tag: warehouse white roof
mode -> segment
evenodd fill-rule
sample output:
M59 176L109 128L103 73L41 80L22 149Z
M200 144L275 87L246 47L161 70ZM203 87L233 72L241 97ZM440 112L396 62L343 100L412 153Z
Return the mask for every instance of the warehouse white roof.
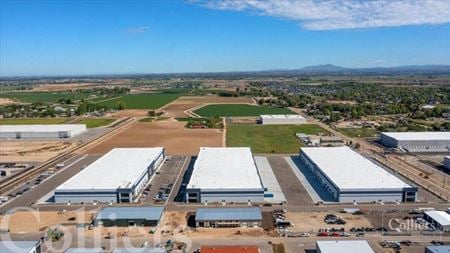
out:
M114 190L121 188L129 188L141 177L151 163L163 152L163 148L115 148L100 158L83 170L58 187L56 190L64 190L68 191L73 190L87 190L91 189Z
M0 132L48 132L69 131L81 129L86 129L86 125L84 124L51 124L47 125L0 125Z
M450 214L444 211L438 211L432 210L434 211L426 211L425 214L430 217L438 223L443 226L450 226Z
M304 119L304 117L300 115L296 114L287 114L283 115L260 115L261 118L266 119Z
M423 140L449 140L450 142L450 132L384 132L381 134L383 134L390 137L400 141L404 141Z
M366 240L344 240L338 241L330 240L328 241L317 241L317 246L321 253L347 253L351 252L366 253L374 253L374 252Z
M410 186L371 161L346 146L341 147L320 147L302 148L301 151L308 156L310 160L318 166L322 173L326 175L330 181L334 182L335 185L341 189L345 189L349 190L356 189L402 189Z
M253 156L251 152L250 148L216 148L202 147L195 162L193 171L187 188L216 189L263 189Z

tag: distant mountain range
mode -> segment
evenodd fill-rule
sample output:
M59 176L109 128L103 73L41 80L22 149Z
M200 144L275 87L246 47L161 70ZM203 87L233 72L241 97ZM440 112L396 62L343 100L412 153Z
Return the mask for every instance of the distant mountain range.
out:
M297 69L285 70L274 70L262 71L265 72L273 72L297 74L320 74L357 75L361 74L364 75L370 75L372 74L379 75L388 74L386 75L401 74L450 74L450 65L413 65L390 67L382 67L360 68L347 68L330 64L325 64L323 65L309 66Z

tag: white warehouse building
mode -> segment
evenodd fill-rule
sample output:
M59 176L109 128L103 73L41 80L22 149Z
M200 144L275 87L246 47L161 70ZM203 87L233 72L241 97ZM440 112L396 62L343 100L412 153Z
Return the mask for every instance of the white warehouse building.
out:
M380 142L385 146L391 148L396 148L405 150L409 152L446 152L450 151L450 132L383 132L380 136Z
M292 124L303 124L307 123L306 119L302 116L297 114L288 114L284 115L260 115L259 119L262 125L273 125Z
M186 188L186 202L191 203L203 203L220 202L224 203L235 202L241 203L248 202L264 202L264 189L250 148L218 148L202 147L196 160L193 169L189 182Z
M55 189L54 200L57 203L79 203L83 202L88 203L94 202L113 203L127 203L136 201L143 188L145 188L155 171L158 170L164 159L164 149L160 147L158 148L117 148L113 149L64 183Z
M376 164L346 146L341 147L323 147L301 148L300 157L304 163L315 175L323 186L336 201L343 203L359 202L363 203L377 201L412 202L416 200L417 188L409 185Z
M51 139L70 138L80 134L86 131L86 124L50 124L48 125L0 125L0 139Z

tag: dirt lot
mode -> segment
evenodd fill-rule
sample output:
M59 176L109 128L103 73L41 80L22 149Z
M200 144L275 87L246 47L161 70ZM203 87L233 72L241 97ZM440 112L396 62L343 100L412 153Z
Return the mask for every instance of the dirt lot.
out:
M0 155L0 162L43 162L61 153L76 144L70 142L50 141L3 141L2 139L1 144Z
M128 109L126 110L119 111L116 113L111 114L112 117L120 118L123 117L146 117L149 110L145 109Z
M59 213L56 211L18 211L11 215L0 216L0 229L9 229L11 233L32 233L44 231L49 227L60 224L63 225L72 226L83 223L90 223L93 213L89 212L76 212L68 211L63 213Z
M167 232L171 233L175 231L185 230L187 226L187 220L188 212L181 212L183 211L177 212L172 211L168 211L164 213L164 216L160 224L161 224L161 230L167 231Z
M33 87L33 91L63 91L81 89L88 89L96 87L111 87L115 85L122 85L126 84L126 82L122 80L109 80L108 83L77 83L55 84L43 84L37 85Z
M86 89L95 87L100 86L99 84L89 83L73 83L71 84L43 84L33 87L33 91L63 91L81 89Z
M243 97L236 97L238 98L229 97L205 96L201 97L181 97L173 102L162 108L163 111L167 112L167 116L172 117L185 117L190 116L184 112L187 110L203 104L216 103L255 103L251 98Z
M343 218L347 222L346 225L338 225L334 224L332 225L328 225L323 221L326 214L329 214L326 212L286 212L286 218L295 225L288 229L300 232L310 232L317 233L320 228L339 228L344 227L348 231L353 227L372 227L372 225L368 219L361 215L344 214L340 213L333 213L336 215Z
M13 100L6 98L0 98L0 105L4 105L13 104L18 103L14 101Z
M231 238L244 236L249 237L255 237L267 235L271 233L266 231L262 228L197 228L187 227L187 218L190 214L187 212L175 212L171 211L169 212L165 212L164 217L162 221L160 230L163 234L168 235L181 235L188 236L192 238L222 238L226 237Z
M149 123L137 122L133 123L130 127L116 135L108 139L87 151L90 154L103 154L116 147L165 147L167 155L196 155L201 147L218 147L222 146L222 138L223 130L215 129L188 129L184 128L185 122L169 121L157 121Z

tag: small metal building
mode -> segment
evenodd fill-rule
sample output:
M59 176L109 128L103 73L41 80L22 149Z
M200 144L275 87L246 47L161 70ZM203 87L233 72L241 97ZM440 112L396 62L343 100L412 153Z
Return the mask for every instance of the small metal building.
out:
M93 222L94 226L99 226L110 227L115 226L120 227L135 226L139 226L154 227L158 225L162 217L164 208L162 207L105 207L102 211L98 213Z
M370 246L366 240L328 240L324 241L317 241L316 244L316 252L319 253L347 253L351 252L364 253L374 253L373 249Z
M425 253L449 253L450 251L450 245L433 245L431 246L426 246L425 249Z
M260 209L256 207L251 207L249 208L198 208L195 217L196 227L260 227L262 224L262 214Z
M296 114L288 114L284 115L260 115L259 120L261 124L266 125L280 125L299 124L303 124L307 123L307 121L303 116Z
M0 252L3 253L18 253L16 252L25 253L40 253L41 251L41 241L0 241Z
M48 125L0 125L0 139L53 139L70 138L80 134L86 131L86 124L50 124Z
M443 165L445 169L445 170L450 171L450 156L445 156L447 157L444 157Z
M450 214L444 211L438 211L432 210L434 211L427 211L423 214L425 214L424 219L430 223L437 229L443 231L450 231Z

